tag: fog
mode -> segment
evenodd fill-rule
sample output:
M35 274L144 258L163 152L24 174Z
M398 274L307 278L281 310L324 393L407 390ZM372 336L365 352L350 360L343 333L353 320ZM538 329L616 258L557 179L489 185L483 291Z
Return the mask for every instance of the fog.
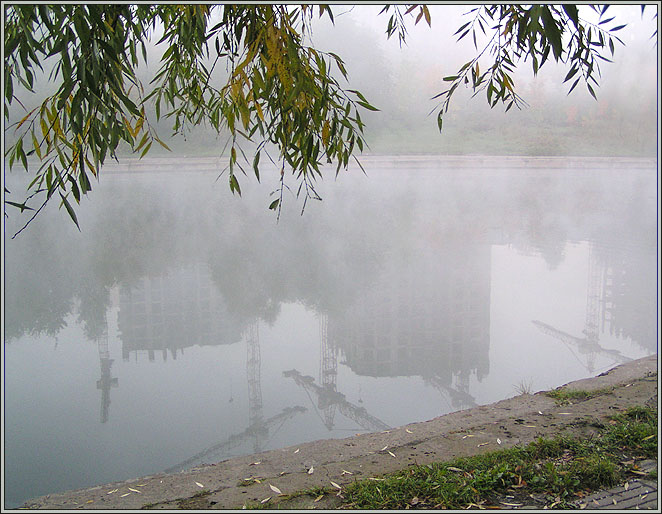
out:
M521 110L514 108L505 114L502 104L490 110L483 91L472 99L472 90L460 88L455 94L444 122L444 132L439 133L433 112L440 104L431 98L446 89L448 84L442 78L456 73L459 68L478 53L469 35L458 43L453 33L472 16L463 16L473 6L451 5L431 5L432 26L428 27L424 20L415 26L413 15L407 16L408 37L402 46L396 34L389 40L385 34L389 13L379 14L381 5L334 5L334 24L326 17L313 19L312 32L306 42L321 50L335 52L344 59L349 75L347 81L339 80L346 89L359 89L380 112L362 112L369 146L367 154L419 153L432 154L525 155L654 156L657 146L657 38L650 39L656 28L655 6L649 6L642 15L639 5L611 5L607 17L615 16L615 20L604 27L627 23L625 28L615 33L626 45L616 44L614 63L600 61L601 76L594 100L582 82L567 96L570 83L562 84L569 67L549 60L535 77L529 61L520 63L514 75L516 89L529 105ZM162 119L155 127L176 153L192 155L219 155L226 151L227 133L216 134L204 126L192 128L188 135L171 138L172 120ZM152 44L148 49L148 67L138 70L142 80L147 84L158 68L160 56L165 47ZM20 98L27 106L36 105L43 92L52 90L44 75L37 81L42 89L35 96L22 94ZM598 18L588 5L580 5L580 17L596 23ZM219 66L213 79L221 83L227 76L223 66ZM487 54L479 62L485 70L491 62ZM164 149L153 147L151 154L166 153ZM11 120L19 119L20 110L16 109ZM157 41L161 29L157 27L153 43ZM148 106L148 112L155 119L153 106ZM7 136L9 142L14 138L10 130ZM128 148L120 147L121 153L127 154ZM478 52L482 49L478 36Z

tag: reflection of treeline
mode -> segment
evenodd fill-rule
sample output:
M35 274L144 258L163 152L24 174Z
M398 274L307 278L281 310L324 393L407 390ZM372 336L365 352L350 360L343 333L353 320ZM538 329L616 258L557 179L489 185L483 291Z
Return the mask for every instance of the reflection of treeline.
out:
M89 339L103 332L111 288L122 285L130 288L145 277L159 277L177 269L200 263L209 269L212 282L222 296L228 312L240 325L258 318L273 322L282 303L298 301L317 311L340 315L362 291L369 290L382 270L389 251L402 253L404 266L414 261L405 258L422 243L443 249L447 244L470 251L478 244L510 244L527 253L540 253L552 268L562 261L566 241L601 240L608 246L628 238L631 250L619 253L619 259L649 262L651 266L617 264L629 272L622 277L623 304L655 304L654 268L655 205L646 200L650 180L644 172L622 170L591 172L552 170L532 173L484 172L469 169L456 171L432 169L382 171L368 168L368 177L345 175L336 182L320 183L324 202L310 204L303 216L299 215L300 203L290 196L279 223L266 206L263 186L246 179L243 198L234 197L223 187L211 188L215 177L192 173L160 177L148 174L107 176L93 192L93 200L80 205L81 232L58 211L47 212L15 240L7 240L5 262L5 336L10 340L27 333L58 334L69 314L76 313ZM621 316L618 329L635 338L633 324ZM19 224L18 215L7 220L8 234Z

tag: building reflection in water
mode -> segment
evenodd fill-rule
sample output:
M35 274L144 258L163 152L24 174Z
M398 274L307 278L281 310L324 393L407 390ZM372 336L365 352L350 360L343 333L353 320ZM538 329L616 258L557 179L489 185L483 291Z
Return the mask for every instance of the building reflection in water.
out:
M213 285L207 266L200 264L173 270L162 276L146 277L138 278L130 287L123 284L120 288L118 324L122 346L122 358L127 361L131 352L147 352L150 361L154 360L156 352L161 352L165 361L169 351L173 359L177 359L177 353L192 345L209 345L232 344L241 340L241 326L229 314L223 297Z
M356 374L374 377L421 376L427 383L436 388L454 408L468 407L477 404L469 392L472 375L479 381L489 373L490 281L491 260L489 244L456 242L445 247L417 248L406 256L393 254L385 257L382 270L376 282L343 313L329 318L329 339L345 355L345 362Z

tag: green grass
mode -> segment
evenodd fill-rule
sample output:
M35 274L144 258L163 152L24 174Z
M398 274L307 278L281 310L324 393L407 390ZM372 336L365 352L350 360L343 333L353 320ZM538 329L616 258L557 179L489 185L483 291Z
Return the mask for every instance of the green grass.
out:
M560 388L545 392L546 396L555 399L558 405L565 405L575 402L583 401L595 397L610 393L613 388L605 388L588 391L587 390L567 389Z
M525 498L532 492L549 499L548 503L560 508L571 507L570 502L576 500L576 493L614 485L624 480L632 467L623 463L630 458L657 458L657 411L644 408L636 408L614 417L597 436L587 439L576 439L560 436L550 439L541 438L527 445L447 462L414 467L373 480L358 481L346 487L343 493L346 508L371 509L434 508L459 509L473 506L494 504L506 495Z

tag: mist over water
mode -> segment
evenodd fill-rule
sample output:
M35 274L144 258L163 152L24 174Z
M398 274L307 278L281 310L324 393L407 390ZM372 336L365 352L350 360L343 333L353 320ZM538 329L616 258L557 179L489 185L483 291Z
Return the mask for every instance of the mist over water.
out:
M432 27L411 24L406 46L384 36L388 18L377 15L381 6L337 6L335 24L315 20L310 45L342 56L350 76L344 87L359 90L381 111L361 113L369 145L362 160L366 174L353 164L335 179L333 166L316 186L323 201L296 199L296 181L287 178L280 219L268 208L280 174L263 153L262 181L237 173L243 196L233 196L221 171L227 162L226 135L200 126L171 139L172 119L153 123L174 153L156 148L141 162L119 149L120 163L107 162L91 192L75 207L81 230L52 202L20 236L11 239L32 213L6 208L4 259L4 503L10 509L35 496L188 467L321 439L387 429L510 397L523 392L550 389L658 351L658 74L652 5L641 17L639 5L609 7L629 26L618 32L627 46L617 45L614 63L604 63L596 102L582 84L568 97L567 68L548 63L535 78L527 62L514 74L516 88L530 106L521 111L487 107L484 95L459 88L439 134L430 99L448 86L442 77L452 75L477 52L469 37L458 43L452 34L464 23L467 6L431 5ZM30 178L19 168L5 174L6 200L21 202ZM158 67L161 48L148 47L149 64L138 73L147 83ZM17 95L28 109L38 105L37 96ZM55 88L36 76L43 95ZM15 109L9 123L24 116Z
M5 500L8 507L38 495L226 459L232 456L403 425L516 395L523 388L535 392L599 373L618 363L656 353L656 171L654 161L641 159L398 157L364 158L365 176L358 168L318 184L323 201L309 201L302 216L302 202L288 192L280 220L267 208L274 183L246 180L239 199L198 160L165 162L145 161L140 172L131 161L109 169L79 212L80 234L63 212L46 212L16 239L6 238L5 311ZM6 219L8 236L21 227L19 216Z

